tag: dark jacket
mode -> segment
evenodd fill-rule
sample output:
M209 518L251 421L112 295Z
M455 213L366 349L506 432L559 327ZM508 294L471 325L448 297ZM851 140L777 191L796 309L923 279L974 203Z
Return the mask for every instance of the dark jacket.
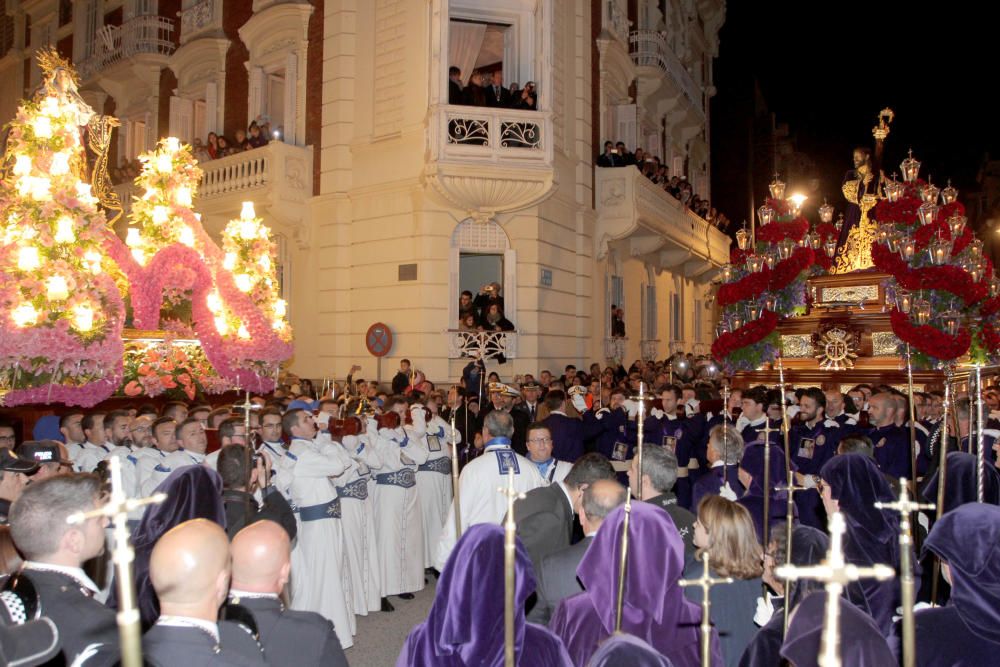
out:
M576 575L577 567L594 537L590 536L572 545L544 557L538 570L537 601L529 620L547 624L556 606L561 600L584 590Z
M216 667L220 666L265 667L264 657L260 647L250 634L242 627L229 621L223 621L218 624L220 637L218 643L206 632L198 628L155 625L143 636L143 655L146 663L155 667Z
M454 80L449 79L449 96L448 103L454 105L463 104L464 102L463 90L460 84L455 82Z
M492 85L483 88L486 100L486 106L491 107L509 108L513 105L510 90L502 85L495 87Z
M678 504L677 499L673 492L669 491L658 496L651 498L646 501L663 509L672 519L684 543L686 561L693 557L695 549L693 542L695 515Z
M528 491L524 498L517 500L514 505L514 517L517 524L517 534L527 551L536 572L540 571L542 559L546 556L569 546L572 535L574 512L561 485L557 483Z
M410 379L407 374L400 370L393 378L391 385L393 394L403 394L406 390L410 383Z
M281 525L289 535L290 540L294 540L297 532L295 516L287 500L274 487L269 487L263 500L263 507L259 506L252 494L232 489L223 490L223 499L226 515L226 527L227 533L231 539L245 526L260 520L271 520Z
M330 620L314 612L289 610L276 598L231 598L229 607L236 603L252 615L257 627L266 662L273 667L292 665L303 667L347 667L348 663Z
M553 442L553 448L552 453L555 458L573 463L584 454L584 446L583 423L581 419L572 418L560 413L550 413L543 422L550 432Z

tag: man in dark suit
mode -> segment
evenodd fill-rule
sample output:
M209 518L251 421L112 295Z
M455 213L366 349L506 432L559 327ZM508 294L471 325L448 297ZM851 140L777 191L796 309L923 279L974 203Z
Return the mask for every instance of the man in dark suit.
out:
M616 481L600 479L588 486L582 493L579 516L585 537L577 543L544 557L537 573L538 584L537 589L538 599L529 616L530 621L547 624L554 609L561 600L584 590L576 575L576 569L604 519L610 512L625 502L627 490Z
M449 94L448 103L454 105L463 104L464 100L463 89L461 83L461 69L452 65L449 69Z
M405 392L411 381L411 364L409 359L402 359L400 362L400 367L393 379L391 383L393 393L402 395Z
M514 407L528 415L529 424L538 420L538 411L540 406L539 399L541 388L535 381L521 383L521 392L523 401Z
M513 409L513 401L520 395L516 389L502 383L489 383L490 401L480 411L477 422L476 432L481 432L483 424L487 415L494 410L499 410L510 414L514 425L514 432L511 438L511 448L517 453L527 457L527 448L526 444L527 432L530 422L525 412Z
M266 485L261 489L263 496L263 506L259 505L253 493L260 485L259 480L270 479L271 465L266 453L262 452L256 456L255 466L250 475L250 492L247 491L246 450L243 445L231 444L223 447L220 451L217 463L217 469L223 481L223 500L226 513L227 533L231 539L246 526L257 521L270 520L278 523L287 531L290 539L294 539L297 529L295 517L289 503L275 487Z
M180 524L163 535L154 547L150 562L150 578L159 599L161 613L155 624L143 637L143 651L146 661L158 667L217 665L253 665L259 667L266 665L261 648L250 633L231 621L218 622L218 609L227 596L230 578L229 542L225 532L218 524L204 519L196 519Z
M574 463L584 452L583 423L581 419L568 417L565 412L566 406L566 394L561 390L552 390L546 395L545 404L549 411L549 415L542 421L548 429L553 439L553 456L557 459Z
M232 541L232 579L228 603L224 613L229 617L252 617L259 631L266 661L270 665L297 665L303 667L347 667L348 663L330 620L315 612L287 610L279 596L289 579L291 546L288 534L276 523L267 520L257 522L240 531Z
M600 479L615 479L614 469L606 458L596 454L590 454L582 457L575 463L563 482L556 482L548 486L533 489L514 504L514 516L517 523L517 534L531 558L535 572L539 571L541 560L546 556L569 546L572 535L575 509L582 493L591 484Z
M57 476L29 484L12 507L10 517L11 536L25 560L21 575L35 588L40 615L50 618L58 629L62 642L62 652L51 664L68 665L91 644L104 644L117 649L118 631L114 612L95 599L100 590L82 570L83 563L103 553L105 545L105 518L93 518L74 525L67 524L66 519L74 513L91 511L100 505L100 481L95 474Z
M684 542L686 560L693 557L695 548L693 544L695 516L689 511L678 504L677 498L672 490L677 479L678 462L675 454L667 447L647 444L643 450L643 472L640 483L638 468L638 456L633 458L628 473L630 489L633 497L660 507L670 516Z
M486 97L486 105L490 107L509 108L512 106L512 100L510 92L504 85L503 80L503 73L502 69L498 69L492 75L490 85L485 89Z

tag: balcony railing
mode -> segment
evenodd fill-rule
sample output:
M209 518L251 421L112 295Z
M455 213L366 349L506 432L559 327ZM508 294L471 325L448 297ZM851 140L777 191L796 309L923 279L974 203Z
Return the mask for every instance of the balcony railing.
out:
M620 40L623 44L627 44L629 40L629 27L630 23L628 19L627 7L621 7L621 0L606 0L605 5L605 27L609 32Z
M454 105L441 106L437 126L440 139L434 146L438 159L458 158L463 160L472 159L497 163L510 162L521 163L525 161L550 162L552 157L551 112L546 112Z
M640 341L640 352L641 358L645 361L652 361L657 358L660 339L645 339Z
M628 338L612 337L608 337L604 339L604 356L606 360L618 363L623 363L626 352L627 342Z
M668 45L664 35L658 31L644 30L631 32L629 39L631 56L637 66L657 67L674 80L693 106L698 109L703 109L704 105L703 94L690 74Z
M222 14L223 4L222 0L202 0L192 3L183 3L188 6L183 8L180 14L180 31L179 42L183 44L203 33L215 31L222 31Z
M118 63L142 54L149 54L167 56L173 53L175 47L171 37L174 27L172 20L161 16L146 15L136 17L119 26L108 25L101 28L95 37L93 54L79 64L78 69L83 80Z
M517 332L485 332L450 330L445 333L447 338L449 351L449 358L477 357L485 360L494 359L502 355L508 358L514 358L516 354L516 348Z
M270 186L294 192L301 191L301 199L312 195L312 147L301 147L274 141L262 147L237 153L200 164L203 174L198 193L199 197L207 199L264 188Z

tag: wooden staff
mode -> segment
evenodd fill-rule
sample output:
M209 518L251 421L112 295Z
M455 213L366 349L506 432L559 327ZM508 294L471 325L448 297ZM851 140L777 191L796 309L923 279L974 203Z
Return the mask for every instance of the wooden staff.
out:
M934 504L913 502L910 498L905 478L900 478L900 492L898 500L893 502L877 502L873 504L877 509L894 510L900 514L900 565L903 644L903 667L914 667L915 659L914 584L910 551L913 544L910 516L912 512L923 509L934 509Z
M498 488L499 492L505 495L507 499L507 511L504 526L505 530L504 553L505 575L504 634L505 646L505 667L515 667L515 639L514 624L516 575L515 571L516 549L516 523L514 517L514 504L516 500L524 498L525 494L516 491L514 485L514 472L512 464L507 470L507 486Z
M73 514L66 519L68 524L80 524L91 518L108 517L113 520L115 541L112 557L115 566L120 608L116 616L119 632L122 660L121 667L143 667L140 614L136 602L132 565L134 552L129 542L129 531L127 525L128 513L137 508L151 504L158 504L166 500L167 495L161 492L146 498L128 498L123 488L120 457L112 456L109 460L111 483L111 496L108 502L98 509Z
M715 578L710 577L710 569L709 554L707 550L702 552L703 574L697 579L682 579L678 582L681 587L697 586L702 589L702 618L700 626L701 640L701 667L711 667L711 637L710 604L710 591L712 586L722 584L729 584L734 582L733 577Z

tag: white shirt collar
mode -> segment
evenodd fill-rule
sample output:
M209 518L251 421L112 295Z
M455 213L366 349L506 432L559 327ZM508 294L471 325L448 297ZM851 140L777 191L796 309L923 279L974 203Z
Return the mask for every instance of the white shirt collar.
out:
M567 416L564 410L554 410L549 413L551 414L558 414L563 416Z
M723 467L726 463L722 460L716 460L710 467L712 468Z
M81 568L38 562L29 560L24 563L23 567L30 570L55 572L69 576L76 580L86 588L93 592L95 595L101 593L97 586Z
M273 599L277 600L279 596L275 593L249 592L231 588L229 593L229 597L234 598L259 599Z
M570 495L567 486L561 481L554 482L559 486L565 495L569 504L575 513L575 509L572 497ZM555 465L555 462L552 464Z
M188 627L203 630L212 636L216 642L219 642L219 632L217 623L215 623L201 619L181 616L161 615L155 624L170 627Z

